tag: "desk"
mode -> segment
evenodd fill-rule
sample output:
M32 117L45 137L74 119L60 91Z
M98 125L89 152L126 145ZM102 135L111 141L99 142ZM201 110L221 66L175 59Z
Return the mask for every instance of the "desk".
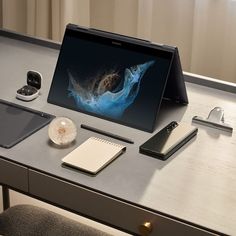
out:
M138 153L138 146L148 139L152 134L107 121L47 103L47 97L58 55L58 44L49 44L56 48L45 47L44 42L11 34L5 35L1 30L0 37L0 65L1 77L0 98L12 102L59 116L66 116L72 118L76 123L78 127L83 123L133 139L136 144L127 144L127 151L110 165L94 177L61 166L61 159L81 143L92 135L123 144L123 142L78 128L78 135L75 146L63 149L57 149L49 144L47 132L47 127L45 127L10 149L0 148L0 182L3 186L5 197L7 197L7 189L11 188L25 194L55 205L119 229L134 235L139 235L139 226L148 221L152 224L152 231L149 235L236 235L236 106L236 93L221 90L188 82L186 83L190 104L186 106L168 105L162 106L155 133L172 120L190 123L194 115L206 117L211 109L216 106L222 106L225 111L225 122L231 124L234 129L234 134L230 135L220 131L200 126L197 137L182 148L165 162ZM39 70L43 76L43 83L40 97L33 101L26 103L15 98L16 89L21 87L26 82L26 74L27 70ZM235 91L235 87L223 84L221 88L229 88ZM21 40L29 39L30 43ZM199 80L195 77L195 82Z

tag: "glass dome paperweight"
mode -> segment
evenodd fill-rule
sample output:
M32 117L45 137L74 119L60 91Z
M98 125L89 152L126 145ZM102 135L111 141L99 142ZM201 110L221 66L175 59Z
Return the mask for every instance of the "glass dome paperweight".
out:
M65 146L71 144L75 139L77 135L77 128L75 124L71 119L64 117L57 117L53 119L49 125L48 132L49 137L51 141L55 144L59 146Z

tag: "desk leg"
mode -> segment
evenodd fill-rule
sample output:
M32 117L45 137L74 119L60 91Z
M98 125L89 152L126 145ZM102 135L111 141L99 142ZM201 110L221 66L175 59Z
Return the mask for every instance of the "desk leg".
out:
M3 210L5 210L9 208L10 207L10 203L9 190L6 186L3 185L2 188L3 205Z

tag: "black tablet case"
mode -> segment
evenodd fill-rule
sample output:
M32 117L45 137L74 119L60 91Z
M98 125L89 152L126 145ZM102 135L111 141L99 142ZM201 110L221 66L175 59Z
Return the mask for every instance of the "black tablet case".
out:
M49 123L55 116L49 114L38 111L21 106L16 104L5 101L0 99L0 146L6 148L10 148L32 134L40 129Z

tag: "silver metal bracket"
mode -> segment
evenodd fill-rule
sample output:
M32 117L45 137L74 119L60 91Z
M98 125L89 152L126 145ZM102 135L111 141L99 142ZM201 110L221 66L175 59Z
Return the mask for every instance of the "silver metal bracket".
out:
M224 121L224 110L220 107L215 107L215 108L211 110L207 118L205 119L201 117L197 116L195 116L192 118L192 122L197 123L221 130L232 133L233 131L233 129L229 124L225 124Z

